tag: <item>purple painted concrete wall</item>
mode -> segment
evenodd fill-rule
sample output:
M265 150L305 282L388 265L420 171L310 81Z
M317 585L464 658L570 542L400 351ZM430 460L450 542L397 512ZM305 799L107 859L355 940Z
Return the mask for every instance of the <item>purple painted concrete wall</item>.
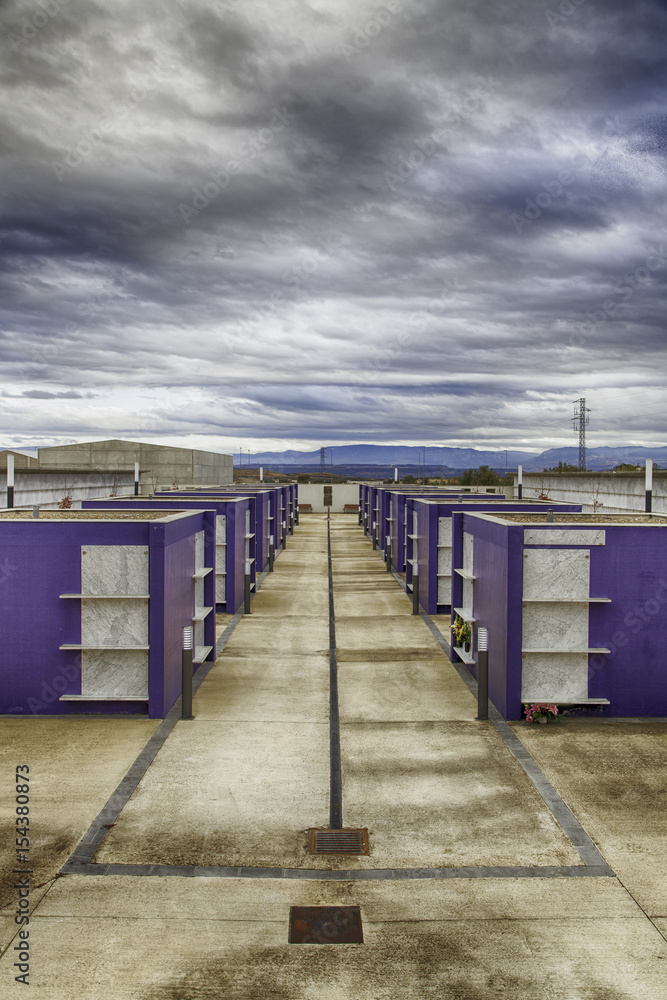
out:
M204 529L207 515L194 515L161 525L150 521L0 520L0 566L4 571L0 583L0 714L145 714L149 707L145 701L109 701L93 698L78 702L59 701L61 695L81 693L81 653L77 650L60 650L62 644L81 642L81 600L58 595L81 593L81 547L88 545L133 545L149 547L150 597L149 630L149 684L150 714L158 718L168 710L173 692L172 677L174 666L168 620L180 629L191 614L195 532ZM215 624L212 620L207 632L214 635ZM179 636L178 667L180 684L180 640Z
M609 699L603 714L616 717L667 715L667 674L664 651L667 647L667 525L629 525L604 523L605 545L549 546L552 550L580 548L590 553L590 596L610 598L612 602L589 604L589 646L610 649L610 654L588 654L588 697ZM480 624L489 628L489 696L506 719L521 719L521 648L523 601L523 553L529 546L523 547L523 524L491 521L462 513L454 515L453 564L461 566L463 530L474 536L474 612L477 628ZM454 583L453 604L461 603L461 583ZM548 529L567 530L567 523L549 524ZM588 523L577 527L594 527L594 518ZM544 523L530 527L547 528Z

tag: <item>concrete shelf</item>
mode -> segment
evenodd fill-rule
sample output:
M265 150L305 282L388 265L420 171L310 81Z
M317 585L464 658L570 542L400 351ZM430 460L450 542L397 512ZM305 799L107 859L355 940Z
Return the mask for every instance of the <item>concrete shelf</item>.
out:
M84 702L142 702L146 703L149 701L148 697L132 696L126 696L116 695L112 696L73 694L60 695L59 701Z
M453 650L460 658L463 662L469 665L473 665L477 663L472 653L472 651L465 651L462 647L458 647L454 646Z
M59 598L67 598L92 600L96 599L101 600L119 599L128 600L142 599L146 600L150 598L150 594L92 594L70 593L59 594Z
M192 618L192 622L198 622L202 621L214 610L212 606L210 607L204 607L196 608Z
M207 575L213 571L213 567L208 567L199 570L194 573L192 577L193 580L197 580L205 578Z
M213 646L199 646L194 649L193 654L193 663L202 663L213 649Z
M612 599L610 598L594 597L589 597L585 598L523 598L522 603L575 603L611 603Z
M150 647L147 645L103 645L81 644L66 644L59 645L59 650L94 650L117 651L137 650L138 651L148 651Z
M535 653L544 654L596 654L594 653L607 654L611 653L610 649L603 647L585 647L587 648L567 649L543 648L522 648L522 654L531 654Z
M457 568L453 571L460 576L465 580L472 582L476 580L476 576L463 569Z
M472 613L472 609L468 609L455 607L451 610L456 614L464 620L470 623L475 623L476 619Z

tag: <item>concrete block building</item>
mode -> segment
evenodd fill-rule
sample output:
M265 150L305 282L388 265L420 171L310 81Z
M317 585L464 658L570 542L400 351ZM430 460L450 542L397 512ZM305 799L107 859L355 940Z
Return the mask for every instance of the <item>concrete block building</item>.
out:
M145 495L160 489L171 488L184 483L198 485L221 485L233 482L233 460L231 455L139 442L112 439L100 441L53 446L38 449L39 468L106 471L133 470L135 463L139 463L140 471L141 493Z

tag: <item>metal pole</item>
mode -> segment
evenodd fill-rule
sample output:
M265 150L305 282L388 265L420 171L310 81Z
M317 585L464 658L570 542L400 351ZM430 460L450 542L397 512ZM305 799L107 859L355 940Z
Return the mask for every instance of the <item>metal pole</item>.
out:
M194 626L185 626L183 630L182 663L182 701L181 720L192 720L194 717L192 713L193 664Z
M653 469L653 460L647 458L645 465L645 512L652 512L652 491Z
M139 464L137 461L134 465L134 495L137 496L139 495Z
M478 709L477 720L482 721L488 721L488 631L485 627L478 627L477 632L477 648L478 656L477 660L478 672L478 676L477 680L478 686Z
M419 615L420 611L419 590L419 575L413 572L412 581L412 615Z
M6 483L7 493L7 508L13 508L14 504L14 455L7 455L7 463L6 467L7 473Z
M246 560L245 565L244 588L244 614L251 614L251 565L250 561Z
M394 472L394 482L398 482L398 467L395 467Z
M518 465L518 476L517 495L518 499L522 499L523 482L522 481L523 473L523 469L522 465Z
M274 571L274 535L270 535L269 544L268 569L269 573Z

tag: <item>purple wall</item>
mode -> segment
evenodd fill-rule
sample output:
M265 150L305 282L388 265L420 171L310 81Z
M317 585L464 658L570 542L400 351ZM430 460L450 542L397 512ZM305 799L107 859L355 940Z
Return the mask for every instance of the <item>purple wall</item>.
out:
M604 523L605 545L578 546L590 553L590 596L610 598L612 603L589 604L589 646L610 649L610 654L588 654L588 697L609 699L603 714L616 717L640 716L651 717L667 715L667 675L664 650L667 646L667 559L667 526L653 525L638 526ZM489 628L489 696L506 719L521 719L521 656L523 573L523 524L482 520L462 512L454 515L453 564L461 566L463 530L474 535L474 612L477 624ZM453 604L461 604L461 579L454 583ZM549 529L567 530L567 523L549 524ZM585 527L596 526L593 519ZM558 545L548 547L558 552Z
M180 694L180 654L182 627L192 615L192 575L194 567L194 532L204 529L209 513L160 524L148 521L0 520L0 564L4 574L0 580L0 714L146 714L161 718ZM81 693L81 652L59 649L60 644L81 642L81 611L79 599L61 598L60 593L81 593L81 547L87 545L131 545L149 546L150 599L149 614L149 704L145 701L108 701L93 698L78 702L59 702L60 695ZM214 646L215 623L213 615L205 626ZM177 663L178 691L174 686Z

